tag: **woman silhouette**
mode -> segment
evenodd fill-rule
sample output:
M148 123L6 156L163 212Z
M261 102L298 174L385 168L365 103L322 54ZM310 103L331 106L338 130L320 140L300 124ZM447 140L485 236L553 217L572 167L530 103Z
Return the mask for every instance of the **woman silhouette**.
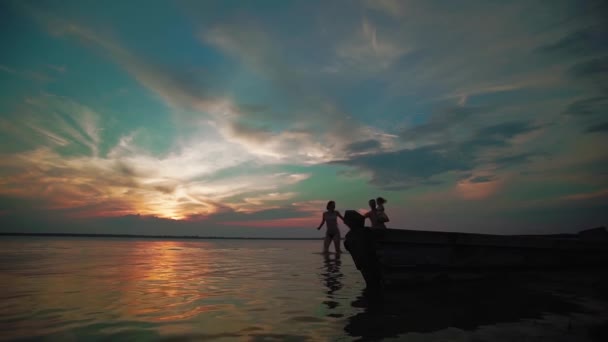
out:
M323 253L327 253L330 251L328 249L331 242L334 241L334 248L336 253L341 253L340 244L340 231L338 227L337 218L339 217L343 222L344 220L343 216L339 212L335 210L335 201L328 201L326 208L328 210L323 213L321 222L317 229L320 230L324 223L327 223L326 233L324 243Z
M370 219L371 227L373 229L382 228L386 228L385 224L379 219L376 201L375 199L370 199L368 202L370 209L371 210L364 214L364 217Z

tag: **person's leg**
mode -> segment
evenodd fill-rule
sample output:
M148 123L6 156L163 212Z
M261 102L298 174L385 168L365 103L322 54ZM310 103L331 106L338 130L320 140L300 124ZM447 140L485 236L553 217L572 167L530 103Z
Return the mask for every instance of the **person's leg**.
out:
M323 253L327 253L329 252L328 249L332 239L329 235L326 234L325 237L324 242Z
M338 233L333 236L334 248L336 253L340 253L342 252L340 246L341 239L340 238L340 234Z

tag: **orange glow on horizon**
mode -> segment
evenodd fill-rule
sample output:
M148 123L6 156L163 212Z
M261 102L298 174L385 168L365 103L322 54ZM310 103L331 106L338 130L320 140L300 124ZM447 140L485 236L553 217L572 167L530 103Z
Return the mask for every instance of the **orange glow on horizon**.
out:
M314 227L319 224L321 218L315 217L305 217L301 218L274 219L266 220L237 221L231 221L221 222L220 224L224 225L250 227L257 227L264 228L262 227L283 228L305 228Z
M496 193L503 183L497 180L482 182L470 182L469 180L465 180L457 183L456 190L462 198L469 200L479 200L487 198Z

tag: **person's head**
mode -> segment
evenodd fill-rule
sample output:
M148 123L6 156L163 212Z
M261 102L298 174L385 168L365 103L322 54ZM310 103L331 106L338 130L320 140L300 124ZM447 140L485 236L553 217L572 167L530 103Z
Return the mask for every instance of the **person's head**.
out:
M333 201L329 201L326 206L326 209L329 210L335 210L335 202Z
M369 205L371 209L376 209L376 200L372 199L371 198L368 202Z
M383 205L388 201L382 197L378 197L376 200L377 204L379 205Z

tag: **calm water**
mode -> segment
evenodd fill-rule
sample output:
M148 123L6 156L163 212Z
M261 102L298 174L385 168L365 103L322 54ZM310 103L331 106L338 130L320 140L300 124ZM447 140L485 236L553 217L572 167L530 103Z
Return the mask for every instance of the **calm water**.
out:
M326 257L318 253L322 241L243 241L229 240L215 241L183 240L167 241L140 239L32 238L0 238L0 323L3 339L94 340L147 340L170 339L180 340L257 341L348 341L361 338L393 338L399 340L509 340L529 335L568 339L587 336L588 327L606 312L589 314L583 310L553 313L542 308L537 313L499 319L495 322L487 321L458 328L456 317L461 314L451 306L463 307L467 304L452 303L446 310L438 300L435 304L426 299L424 291L415 289L397 311L387 311L377 314L369 310L361 298L362 280L349 255ZM490 313L482 313L486 320ZM449 298L462 297L457 294Z

